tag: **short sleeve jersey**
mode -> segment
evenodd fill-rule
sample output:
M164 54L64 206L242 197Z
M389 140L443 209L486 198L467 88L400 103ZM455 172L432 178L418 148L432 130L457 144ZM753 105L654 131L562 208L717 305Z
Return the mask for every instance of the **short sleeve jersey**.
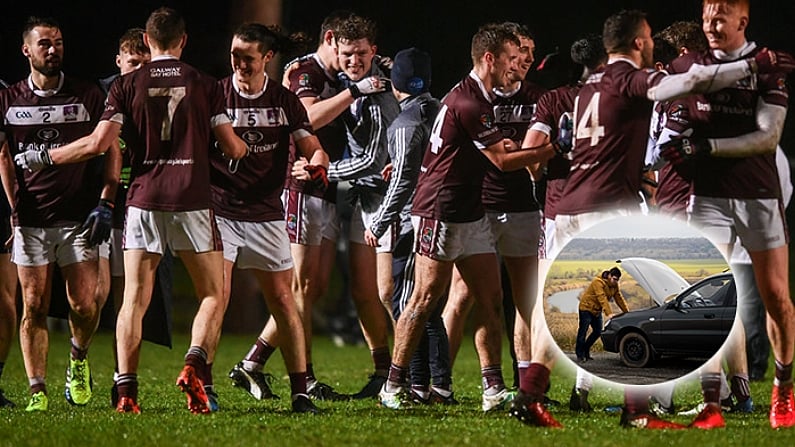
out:
M608 64L603 71L591 75L579 92L575 100L574 115L575 141L570 174L557 210L558 214L573 215L619 207L628 209L639 208L639 194L653 103L646 98L647 90L661 80L664 73L652 70L639 69L627 59L617 59Z
M3 116L0 132L0 141L7 140L11 156L29 150L48 150L60 147L92 132L98 121L103 107L104 95L96 85L63 76L60 86L56 90L44 92L36 89L29 78L21 81L0 92L0 112ZM98 185L101 179L91 178L95 172L87 168L88 161L66 165L47 167L35 173L16 167L15 204L12 214L14 225L43 228L64 226L82 223L99 198Z
M478 77L472 71L467 77L456 85L442 100L442 106L433 125L429 145L423 159L420 176L412 207L412 215L455 223L475 222L486 214L481 199L483 181L489 161L481 151L487 147L502 141L502 133L496 125L491 97Z
M730 138L757 131L756 110L759 101L787 108L788 92L785 73L755 74L739 81L731 87L707 94L689 96L686 102L690 116L688 125L693 129L695 136L706 138ZM693 187L694 194L700 196L747 199L768 198L780 198L781 194L775 162L775 151L768 154L739 158L717 157L706 157L697 161ZM709 52L689 54L672 62L671 71L678 73L686 71L692 64L711 65L722 63ZM751 57L760 50L754 46L741 57ZM676 128L677 122L669 120L668 126L673 130L685 130Z
M341 91L341 85L336 75L329 74L322 64L317 54L313 54L304 60L300 61L298 67L291 72L289 76L291 90L300 98L317 98L321 100L333 97ZM325 126L316 130L316 134L324 150L328 154L330 161L340 160L343 156L347 142L345 125L341 118L336 118ZM311 182L297 180L287 175L285 188L323 198L332 202L336 202L336 182L332 182L324 193L316 189ZM288 173L296 157L296 147L291 143Z
M280 198L284 183L291 136L298 140L313 134L306 111L295 94L267 77L262 91L254 95L248 95L241 92L231 76L219 81L226 98L226 107L236 133L248 144L249 154L241 160L228 160L218 151L211 151L211 180L212 204L216 214L229 219L253 222L283 220L283 210Z
M504 173L491 164L484 179L482 197L484 205L487 211L500 212L520 212L537 211L540 207L536 199L531 176L525 168ZM497 94L494 100L494 109L495 121L502 133L503 138L511 139L521 145L534 111L537 101L545 91L542 87L530 82L522 82L519 89L510 95L503 95Z
M112 85L103 118L124 124L127 119L132 122L139 144L129 146L132 180L128 190L127 205L147 210L168 211L190 211L210 208L209 153L211 149L211 128L230 121L225 111L223 92L215 79L172 57L157 58L142 68L123 77Z
M568 113L573 113L575 99L580 87L576 86L564 86L551 90L540 97L536 105L535 112L530 124L530 128L548 134L551 142L557 139L558 131L558 124L563 114ZM557 213L557 204L562 196L570 168L570 160L557 154L547 162L546 171L546 189L544 211L545 217L554 220Z

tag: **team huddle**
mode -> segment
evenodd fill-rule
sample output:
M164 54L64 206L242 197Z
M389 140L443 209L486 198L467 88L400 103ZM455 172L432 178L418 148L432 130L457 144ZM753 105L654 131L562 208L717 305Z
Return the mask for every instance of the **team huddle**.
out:
M253 271L271 315L248 353L227 373L233 384L257 399L275 398L264 366L279 348L289 375L292 410L299 413L318 413L313 400L375 399L389 410L429 404L455 405L451 370L471 309L483 384L482 410L505 410L527 425L562 428L547 408L547 391L557 352L544 322L540 282L560 248L580 232L607 219L653 211L697 224L728 257L737 240L748 253L766 313L776 367L769 418L773 428L794 426L792 363L795 346L795 316L788 286L788 237L775 154L787 109L786 75L795 68L792 56L747 42L748 0L704 0L704 49L694 48L671 30L658 43L642 11L621 11L606 19L601 37L582 37L571 46L572 67L550 91L525 79L534 61L535 37L526 27L512 22L485 24L471 37L472 70L439 101L430 95L431 56L418 48L403 49L391 59L377 55L375 22L350 12L333 13L322 22L317 50L286 64L283 80L270 79L264 68L290 41L276 28L248 22L235 29L230 48L231 75L218 81L180 60L187 39L183 17L170 7L151 12L144 29L131 29L120 39L117 76L100 87L62 74L64 43L59 25L52 19L31 17L23 31L23 53L31 63L29 77L0 91L0 174L8 202L0 222L7 244L0 258L0 375L13 338L17 279L23 296L20 340L31 396L26 411L47 411L48 311L56 262L64 281L72 339L64 394L71 405L86 405L95 393L87 353L109 294L117 309L112 404L119 413L140 413L137 376L145 314L157 295L160 262L173 254L182 259L199 299L183 368L176 379L192 414L219 411L212 370L235 267ZM349 239L351 292L374 368L360 391L345 395L319 379L312 362L312 310L328 286L339 236L338 194L353 205ZM624 426L667 429L686 428L653 415L648 396L627 389L622 420ZM724 425L715 377L719 362L701 375L705 406L690 426L708 429ZM517 392L505 385L501 365L503 309L513 349ZM644 178L658 186L651 199L643 200ZM508 278L511 295L503 307L502 274ZM13 406L0 389L0 406ZM675 51L664 57L662 41Z

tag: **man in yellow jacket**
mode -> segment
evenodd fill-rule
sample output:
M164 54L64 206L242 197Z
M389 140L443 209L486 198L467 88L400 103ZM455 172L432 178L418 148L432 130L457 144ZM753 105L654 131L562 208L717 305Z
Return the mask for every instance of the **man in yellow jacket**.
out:
M584 362L592 359L589 352L591 347L601 336L603 326L602 313L604 312L607 319L611 319L613 315L609 300L614 300L624 313L628 311L626 302L619 290L618 283L622 273L616 266L610 270L602 272L601 276L597 276L581 296L579 306L579 325L575 350L578 362ZM592 329L590 336L586 337L589 325Z

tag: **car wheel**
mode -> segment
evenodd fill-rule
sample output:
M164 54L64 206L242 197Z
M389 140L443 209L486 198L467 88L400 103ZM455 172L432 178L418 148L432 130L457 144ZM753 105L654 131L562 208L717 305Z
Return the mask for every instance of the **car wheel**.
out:
M647 366L653 357L651 347L647 339L642 334L634 332L630 332L623 337L620 342L619 349L620 357L625 366L638 368Z

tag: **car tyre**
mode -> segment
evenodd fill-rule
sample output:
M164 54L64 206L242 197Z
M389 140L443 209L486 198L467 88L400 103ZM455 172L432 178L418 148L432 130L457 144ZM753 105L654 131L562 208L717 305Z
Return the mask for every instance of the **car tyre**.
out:
M619 346L620 357L623 363L628 367L641 368L647 366L653 358L653 354L651 346L646 338L642 334L635 332L629 332L621 340Z

